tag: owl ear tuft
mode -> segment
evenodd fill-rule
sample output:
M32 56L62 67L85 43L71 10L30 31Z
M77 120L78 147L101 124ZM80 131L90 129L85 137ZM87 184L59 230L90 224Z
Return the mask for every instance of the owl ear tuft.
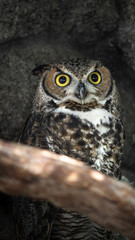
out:
M44 72L48 70L50 70L51 66L46 64L42 64L44 65L40 65L36 67L32 70L32 74L34 75L38 75L40 78Z

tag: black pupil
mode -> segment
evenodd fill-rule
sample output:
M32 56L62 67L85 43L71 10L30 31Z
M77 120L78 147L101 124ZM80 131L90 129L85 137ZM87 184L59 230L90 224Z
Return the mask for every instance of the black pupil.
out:
M62 85L63 84L66 82L66 77L65 76L61 76L59 79L59 81Z
M98 80L98 75L93 73L91 76L91 80L94 82L97 82Z

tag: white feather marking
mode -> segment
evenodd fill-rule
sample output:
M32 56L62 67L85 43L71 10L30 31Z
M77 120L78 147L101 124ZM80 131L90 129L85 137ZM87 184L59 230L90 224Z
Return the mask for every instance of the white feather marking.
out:
M97 159L94 163L94 167L95 165L97 170L101 170L102 166L102 163L100 159Z
M100 171L101 170L104 163L104 157L106 154L106 150L107 150L105 145L102 144L96 151L97 151L97 158L94 163L94 165L96 168L96 169Z
M108 128L101 124L104 123L109 124L110 120L108 119L113 118L114 118L114 115L113 115L106 110L104 109L94 109L90 111L86 112L79 111L75 111L68 109L66 109L63 105L62 107L55 110L55 112L62 112L66 114L70 114L78 117L84 121L88 122L93 124L98 131L102 134L108 131Z
M46 137L46 142L47 140L48 146L50 151L54 152L54 150L52 142L53 142L51 138L52 137Z

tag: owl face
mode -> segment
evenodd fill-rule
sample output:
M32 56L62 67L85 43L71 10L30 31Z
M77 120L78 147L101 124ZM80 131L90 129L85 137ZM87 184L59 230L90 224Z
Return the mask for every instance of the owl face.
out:
M99 61L94 61L87 59L84 60L77 59L73 60L67 61L57 64L51 65L43 65L38 67L33 70L33 73L41 77L40 86L40 90L41 94L46 96L45 99L47 98L51 99L55 102L58 103L70 101L82 105L90 103L93 99L100 103L104 101L109 93L112 86L112 81L111 76L109 71L106 67L102 66Z

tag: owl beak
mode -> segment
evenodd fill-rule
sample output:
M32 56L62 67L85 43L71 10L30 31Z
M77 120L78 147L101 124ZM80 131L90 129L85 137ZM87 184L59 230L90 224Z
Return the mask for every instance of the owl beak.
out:
M77 87L76 92L75 94L77 98L79 98L83 103L83 101L86 96L87 92L85 86L82 82L80 82Z

